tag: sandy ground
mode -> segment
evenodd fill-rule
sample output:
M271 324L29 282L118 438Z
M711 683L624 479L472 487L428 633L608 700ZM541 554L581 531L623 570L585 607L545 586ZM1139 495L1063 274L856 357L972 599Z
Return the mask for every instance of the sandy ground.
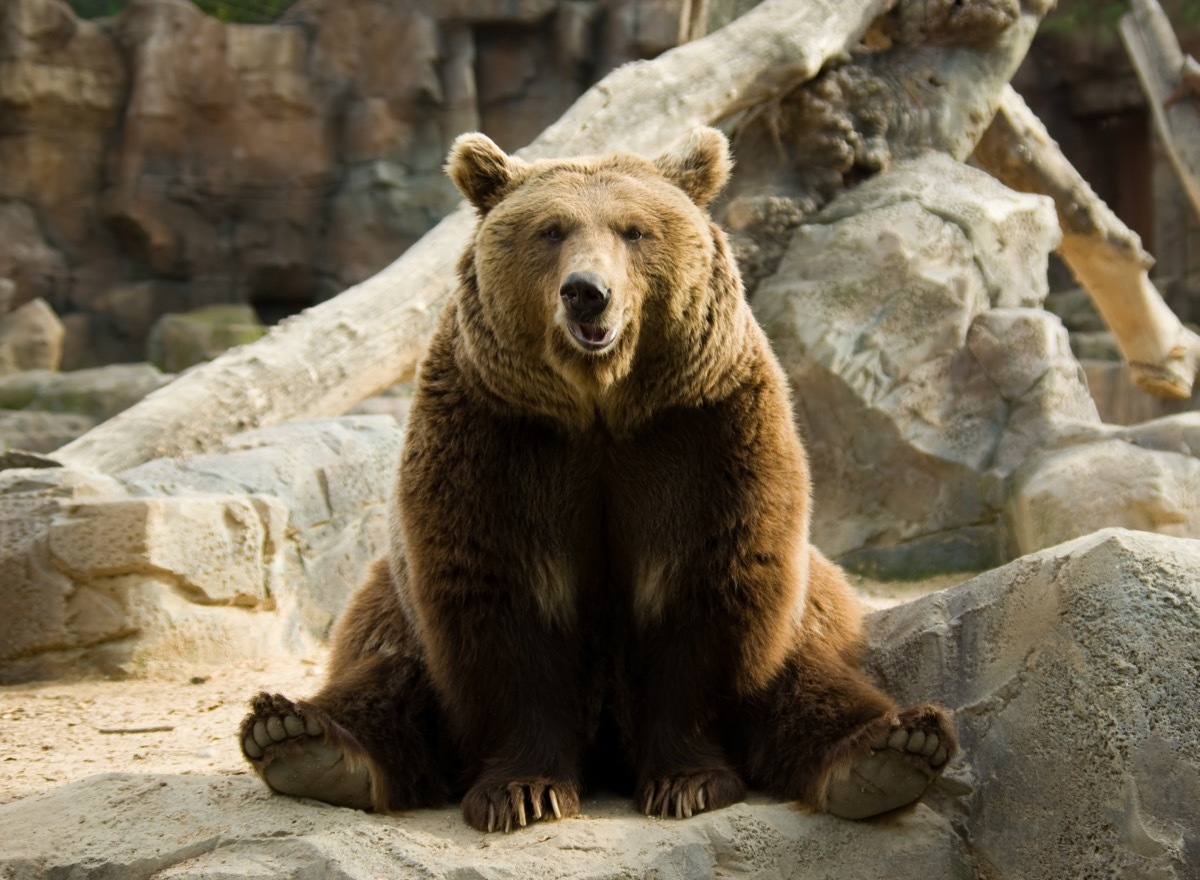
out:
M0 804L20 799L99 773L114 771L195 775L243 775L249 772L236 744L236 730L247 709L248 699L260 690L278 691L293 696L306 696L318 690L322 674L320 656L315 660L280 659L266 663L160 670L150 676L116 681L101 680L57 681L0 687Z

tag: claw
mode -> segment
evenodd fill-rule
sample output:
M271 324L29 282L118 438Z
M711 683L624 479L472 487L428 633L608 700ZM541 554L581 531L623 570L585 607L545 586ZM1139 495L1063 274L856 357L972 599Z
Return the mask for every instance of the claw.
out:
M542 802L542 792L539 790L536 794L536 796L531 793L531 802L534 819L541 819L543 815Z
M553 788L548 789L548 795L551 807L556 819L561 819L562 815L556 794Z
M511 819L512 821L511 811L506 811L505 818L504 833L506 834L510 833L511 829Z
M490 833L494 831L496 826L496 821L495 808L489 803L488 812L487 832Z
M646 799L645 806L643 811L645 815L649 816L652 814L655 791L655 787L653 783L650 783L649 790Z
M697 788L696 800L698 809L702 811L706 808L706 802L705 787L703 784Z
M693 814L692 799L690 797L682 801L683 809L683 818L691 818Z
M683 792L677 792L675 798L675 814L676 818L683 818Z
M525 798L524 792L522 789L519 794L519 798L517 802L517 817L519 827L526 827L527 821L525 806L524 802Z

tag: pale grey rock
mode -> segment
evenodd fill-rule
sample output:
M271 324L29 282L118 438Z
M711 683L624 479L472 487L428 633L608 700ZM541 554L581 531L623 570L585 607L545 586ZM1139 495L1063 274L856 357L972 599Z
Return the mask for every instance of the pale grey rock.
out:
M0 409L69 413L87 417L97 422L103 421L130 407L150 393L169 383L175 377L161 372L150 363L119 364L61 373L45 370L31 370L9 376L0 376Z
M28 370L57 370L61 364L65 331L62 323L47 303L39 298L29 302L6 315L0 316L0 376Z
M6 315L12 308L16 295L16 284L12 279L4 277L0 277L0 316Z
M797 419L811 458L814 477L814 538L819 547L859 570L912 577L945 568L984 569L1007 559L1009 539L1002 521L1006 479L1015 466L1052 436L1057 419L1097 421L1095 409L1059 321L1037 308L1045 294L1047 256L1060 240L1057 221L1049 199L1011 192L986 175L938 153L902 163L841 196L795 232L775 274L760 283L752 303L794 385Z
M146 359L166 373L177 373L201 363L212 360L229 349L254 342L265 334L265 328L250 305L218 305L183 313L169 313L162 316L151 329L147 341Z
M872 645L869 664L886 688L904 701L934 699L954 709L963 755L951 768L931 806L948 816L965 839L981 880L1039 880L1052 877L1194 878L1200 861L1200 732L1194 713L1200 698L1200 585L1200 541L1110 529L1022 558L955 588L873 615L869 620Z
M219 452L184 460L158 459L112 478L79 474L64 468L0 471L0 607L0 682L57 674L74 669L129 671L178 661L216 663L310 651L328 629L372 559L383 552L387 537L387 499L393 484L401 437L399 426L391 416L362 416L329 421L292 423L232 437Z
M279 567L289 513L282 503L271 497L238 495L89 500L70 504L51 522L48 549L57 568L73 578L96 587L98 581L129 575L152 573L168 576L196 603L253 607L264 605L270 597L271 569Z
M39 453L49 453L84 434L97 423L85 415L32 411L14 411L0 409L0 451L11 449Z
M540 877L582 880L652 877L662 880L694 880L701 877L797 878L876 877L915 880L971 876L958 837L944 818L923 807L895 824L871 825L800 813L790 806L760 799L682 821L644 818L633 811L628 801L607 795L585 799L581 817L488 836L467 828L457 809L411 811L403 816L383 817L268 794L259 783L246 777L158 777L107 773L36 797L0 806L0 821L8 835L0 856L0 875L13 880L66 876L83 880L129 880L150 877L173 880L336 877L345 880L375 880L380 877L442 877L463 880Z
M75 584L52 564L47 547L48 525L66 503L85 498L120 498L122 488L111 478L78 473L64 468L16 469L0 471L0 588L0 682L53 672L77 658L68 654L87 643L75 634L70 603Z
M394 418L378 415L290 423L246 432L226 441L220 452L183 459L157 459L116 476L135 497L184 499L199 496L267 496L278 501L287 512L287 533L275 597L281 606L280 615L297 634L324 634L364 574L369 562L385 550L387 539L387 500L392 492L402 435Z
M1013 472L1006 512L1012 538L1019 553L1031 553L1112 525L1180 537L1200 538L1200 413L1188 412L1127 427L1080 423L1063 429L1058 441L1032 456Z

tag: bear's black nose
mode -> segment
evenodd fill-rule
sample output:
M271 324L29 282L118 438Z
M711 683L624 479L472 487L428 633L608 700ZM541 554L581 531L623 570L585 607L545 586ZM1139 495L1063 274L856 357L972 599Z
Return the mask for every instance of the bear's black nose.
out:
M570 319L578 323L591 323L605 310L610 298L610 291L600 278L592 272L576 271L568 274L560 289L560 294Z

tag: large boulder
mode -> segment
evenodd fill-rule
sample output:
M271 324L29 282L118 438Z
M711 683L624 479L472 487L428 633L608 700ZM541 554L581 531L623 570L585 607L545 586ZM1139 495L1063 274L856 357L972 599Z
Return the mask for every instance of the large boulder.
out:
M1131 427L1081 424L1064 430L1058 441L1028 458L1011 474L1005 516L1016 552L1024 555L1111 526L1185 537L1200 537L1200 413L1192 412L1165 417Z
M95 421L84 415L34 411L16 411L0 409L0 453L9 449L35 453L49 453L84 434L95 425Z
M65 332L63 325L45 300L35 299L6 315L0 316L0 377L27 370L58 370L62 359L62 349Z
M216 662L309 651L324 636L370 562L386 545L387 502L399 453L401 429L390 416L363 416L320 422L297 422L231 437L219 452L183 460L159 459L112 477L90 476L62 468L0 471L0 581L8 586L0 595L0 682L54 674L85 668L124 672L177 661Z
M263 336L265 330L254 309L247 305L217 305L180 314L170 313L162 316L151 329L147 342L147 360L166 372L175 373L213 359L225 351L238 346L251 343Z
M814 483L814 541L849 568L874 576L914 578L945 571L983 571L1014 557L1112 524L1200 538L1199 447L1180 450L1122 445L1068 451L1068 445L1107 436L1059 319L1042 309L1048 255L1060 236L1050 200L1010 191L985 174L937 153L900 164L841 196L795 231L776 272L759 284L752 301L794 385L797 419L811 458Z
M936 699L954 710L964 755L952 768L933 806L952 819L967 844L980 879L1085 877L1194 878L1200 861L1200 731L1194 713L1200 701L1200 584L1200 542L1120 530L1107 530L1017 560L958 587L872 616L870 665L884 685L903 700Z

